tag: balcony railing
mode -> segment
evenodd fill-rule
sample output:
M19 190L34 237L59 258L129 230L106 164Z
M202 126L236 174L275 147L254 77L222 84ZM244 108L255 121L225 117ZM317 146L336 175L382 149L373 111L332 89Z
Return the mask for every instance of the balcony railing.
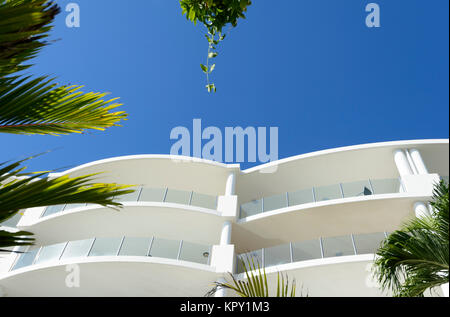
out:
M248 260L253 261L266 268L279 265L309 260L333 257L363 254L375 254L381 243L387 236L387 233L372 233L368 234L347 235L343 236L322 238L317 239L286 244L254 251L238 255L237 260L237 273L244 273L244 261L246 264Z
M209 246L177 240L168 240L154 237L150 238L134 237L122 237L118 238L95 238L68 242L51 245L33 249L18 255L11 269L14 270L25 267L42 263L60 261L75 258L97 257L104 256L129 256L165 258L191 262L209 265L211 256L211 246Z
M286 192L278 195L267 197L249 202L241 205L240 210L240 218L243 218L270 211L298 205L336 199L371 195L397 193L401 192L402 188L401 179L387 179L365 180L354 182L336 184L327 186L315 187L294 192Z
M202 194L191 191L186 191L164 188L157 188L139 187L135 192L121 196L118 196L114 201L123 202L160 202L175 203L199 207L215 210L217 209L217 196ZM47 207L41 217L45 217L53 214L72 209L88 206L90 204L67 204L65 205L56 205Z

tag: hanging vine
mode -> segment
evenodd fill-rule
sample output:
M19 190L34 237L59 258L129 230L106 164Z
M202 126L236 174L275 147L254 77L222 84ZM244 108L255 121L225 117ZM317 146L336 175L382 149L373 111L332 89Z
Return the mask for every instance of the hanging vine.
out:
M236 27L239 18L245 18L244 12L246 12L249 5L251 5L251 0L180 0L180 4L182 9L182 13L188 19L195 24L199 21L207 28L208 32L205 36L208 42L208 52L206 60L206 64L200 64L201 69L206 75L206 87L208 92L216 92L216 85L210 81L210 74L214 71L216 64L210 65L212 60L218 56L217 47L225 38L226 34L223 33L223 28L229 24L233 27Z

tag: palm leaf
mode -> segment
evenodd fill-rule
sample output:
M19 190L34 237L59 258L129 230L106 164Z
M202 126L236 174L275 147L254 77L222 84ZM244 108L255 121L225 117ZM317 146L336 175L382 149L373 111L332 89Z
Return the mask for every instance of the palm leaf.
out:
M49 43L45 39L52 28L51 23L60 9L53 1L43 0L0 0L0 132L18 134L51 134L55 135L73 133L80 133L87 129L103 130L108 127L117 126L120 121L126 119L127 115L124 111L114 111L122 104L114 103L115 99L103 100L107 93L84 93L80 91L81 86L60 86L45 76L34 78L15 74L32 66L24 64L37 55L37 53Z
M98 174L92 174L75 177L63 176L55 178L48 177L48 172L30 173L24 173L24 167L19 166L27 159L17 162L0 164L0 223L4 222L15 215L20 210L36 207L57 205L64 204L89 203L102 205L108 207L118 208L123 205L113 200L114 197L135 192L127 185L95 183L95 176ZM31 240L17 238L24 233L9 233L3 230L0 236L0 247L22 245L15 242L22 240L26 243Z
M215 282L213 288L205 296L212 296L220 289L227 289L235 292L239 297L270 297L269 287L267 279L267 275L264 267L260 268L259 261L251 257L247 256L244 261L242 261L244 269L245 280L238 280L233 274L229 273L232 282ZM290 283L289 278L285 274L278 272L277 281L277 288L276 297L295 297L296 289L296 283L295 279Z
M438 286L449 282L449 186L442 181L434 189L433 199L430 203L434 210L430 216L414 219L405 224L401 229L394 232L385 239L377 253L374 268L374 273L383 290L391 290L395 296L423 296L426 291Z

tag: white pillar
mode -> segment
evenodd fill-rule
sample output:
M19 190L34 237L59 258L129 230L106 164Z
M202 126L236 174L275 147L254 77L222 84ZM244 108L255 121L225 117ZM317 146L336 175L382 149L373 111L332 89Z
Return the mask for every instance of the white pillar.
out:
M420 152L416 149L410 149L409 151L410 153L415 166L416 166L419 175L420 174L429 174L427 169L421 156Z
M414 205L414 209L416 217L419 218L420 218L431 215L429 210L425 204L426 203L420 202L416 202Z
M409 164L405 153L403 149L399 149L394 152L394 158L397 168L399 172L400 176L411 175L413 175L413 172Z
M222 228L220 241L220 245L227 245L231 244L231 235L232 225L231 221L225 221L223 224Z
M231 172L228 176L226 184L225 192L225 196L230 196L235 195L235 173L233 172Z
M416 174L420 174L419 173L415 165L411 155L409 151L409 150L406 149L405 152L410 168L411 167L413 174L418 175Z
M214 293L214 297L226 297L227 295L227 293L226 289L222 288L218 288L215 294ZM217 281L220 283L226 283L227 281L223 278L219 278Z
M449 297L449 283L445 283L447 284L443 284L442 283L441 288L443 292L444 297Z

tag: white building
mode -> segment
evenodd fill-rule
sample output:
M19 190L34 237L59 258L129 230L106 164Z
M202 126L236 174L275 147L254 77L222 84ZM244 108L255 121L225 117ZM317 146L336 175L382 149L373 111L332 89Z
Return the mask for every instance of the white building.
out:
M139 185L136 192L120 199L125 207L118 211L95 205L70 205L28 209L17 223L17 228L35 233L36 245L22 255L12 254L0 256L0 293L4 296L204 296L215 281L227 276L227 272L240 273L241 267L237 255L250 252L264 263L271 282L276 281L277 271L285 271L310 296L384 296L371 278L370 267L377 247L386 234L398 228L406 220L427 212L434 183L449 175L449 140L419 140L379 143L346 147L300 155L241 171L238 165L229 165L193 158L162 155L143 155L113 158L86 164L60 174L76 176L103 171L97 181ZM13 219L4 226L16 226Z

